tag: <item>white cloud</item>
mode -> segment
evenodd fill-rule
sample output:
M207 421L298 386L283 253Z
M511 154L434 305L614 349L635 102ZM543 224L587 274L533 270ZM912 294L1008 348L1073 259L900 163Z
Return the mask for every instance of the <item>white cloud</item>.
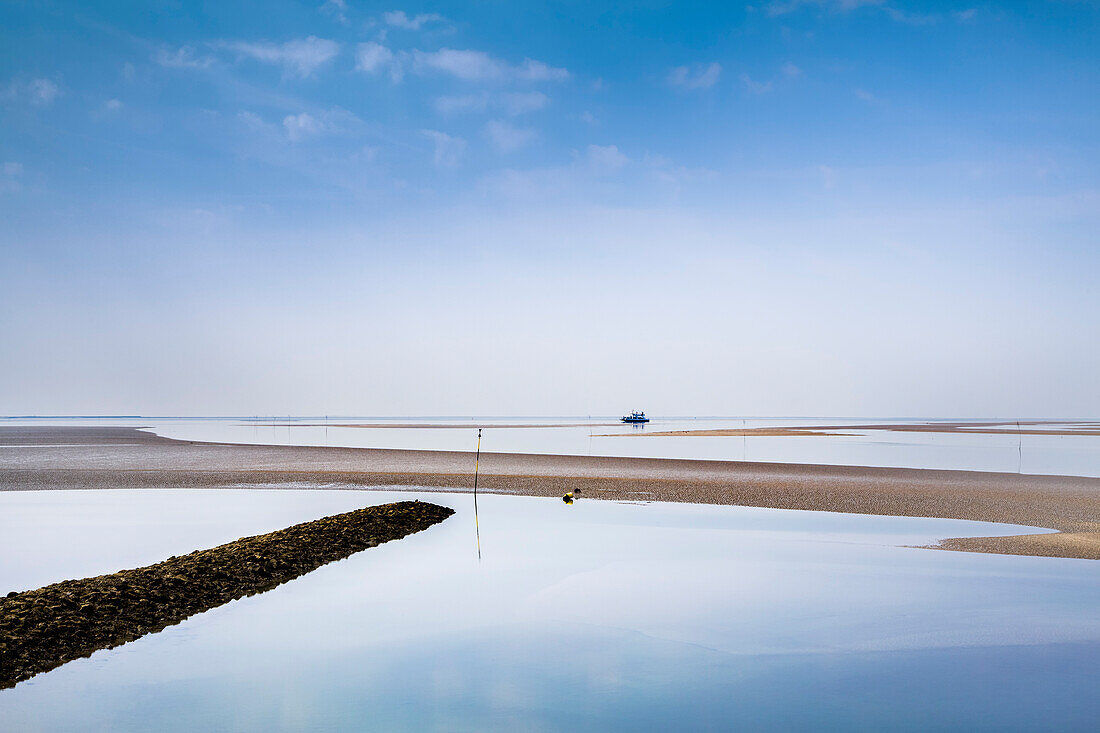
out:
M542 62L526 58L520 67L514 67L513 72L518 78L530 81L559 81L569 78L569 73L566 69L552 67Z
M373 42L359 43L356 56L356 69L370 73L379 71L392 61L394 56L391 50L380 44Z
M346 14L348 8L346 0L327 0L320 8L321 12L333 16L336 20L342 24L347 24L348 20Z
M965 10L953 12L952 15L957 21L964 22L972 20L977 14L977 8L970 8Z
M459 137L452 136L437 130L424 129L420 132L434 142L434 161L437 166L452 167L457 165L466 147L466 141Z
M780 67L781 73L789 77L799 76L802 72L800 68L791 62L787 62Z
M258 42L233 42L221 44L223 47L265 63L269 63L282 66L285 72L304 78L309 76L339 53L340 45L334 41L311 36L304 39L297 39L281 44Z
M772 81L762 82L755 81L746 73L741 73L740 79L745 87L750 93L759 94L765 93L771 90L772 86Z
M358 44L356 69L369 73L378 73L387 69L395 82L401 80L407 67L420 74L435 72L448 74L464 81L477 82L512 82L559 81L569 77L569 72L563 68L555 68L537 60L526 59L520 64L514 65L481 51L444 48L436 51L428 52L417 50L396 53L380 43L374 41ZM519 109L515 114L545 105L546 98L533 95L514 95L510 106Z
M290 141L295 142L303 138L317 134L322 131L322 125L318 120L308 113L301 113L297 115L288 115L283 120L283 125L285 129L287 137Z
M28 103L34 106L47 106L53 103L63 92L60 86L52 80L45 78L36 78L26 82L12 80L5 88L0 86L0 102L23 103Z
M883 11L892 19L896 21L913 25L926 25L939 22L941 16L934 14L930 14L910 12L890 7L882 7Z
M121 101L117 99L108 99L104 104L104 108L108 111L117 111L121 109L123 105Z
M287 115L281 120L281 124L268 122L254 112L244 111L238 113L237 118L249 129L252 136L258 140L265 140L269 143L286 142L297 143L312 137L323 135L350 135L364 131L365 123L355 115L339 107L326 110L316 110Z
M669 72L668 81L669 85L690 89L696 89L709 88L718 82L721 74L721 64L714 62L707 65L696 65L692 67L684 66L675 67Z
M542 62L526 58L520 65L513 65L480 51L443 48L433 52L414 50L412 54L414 68L419 71L436 71L448 74L466 81L559 81L568 78L569 73L566 69L552 67Z
M267 125L259 115L249 111L243 111L238 113L237 117L249 127L255 129L261 129L267 127Z
M16 162L4 162L2 168L4 176L13 177L21 175L23 171L23 167L22 163Z
M174 52L163 48L158 50L154 57L155 62L162 66L169 68L207 68L213 63L214 59L208 56L204 57L197 56L194 47L184 45Z
M400 82L404 75L404 69L400 61L390 49L383 45L375 42L366 42L358 45L356 53L356 70L371 74L377 74L387 70L393 82Z
M854 90L855 96L861 100L867 102L873 102L877 100L874 94L862 88L858 88Z
M50 104L60 95L61 91L58 85L52 81L44 78L39 78L31 81L28 86L31 101L33 104L45 106Z
M527 145L537 137L537 133L530 129L516 127L507 122L500 120L490 120L485 127L486 134L497 150L503 153L513 152Z
M441 15L434 13L424 13L418 14L410 18L404 11L397 10L383 13L383 19L385 23L391 26L411 30L418 30L426 24L436 22L441 22L445 20Z
M586 158L588 166L593 173L601 176L614 174L625 166L631 160L614 145L603 146L595 145L589 145L586 150Z

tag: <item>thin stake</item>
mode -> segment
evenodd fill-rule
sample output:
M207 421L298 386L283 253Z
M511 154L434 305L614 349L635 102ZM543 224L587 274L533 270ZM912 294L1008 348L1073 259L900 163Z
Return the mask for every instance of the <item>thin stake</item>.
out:
M481 434L482 430L479 428L478 433L477 448L475 456L475 468L474 487L473 491L474 495L475 523L475 531L477 542L478 559L481 560L480 539L478 517L477 490Z
M1017 420L1018 444L1018 473L1022 473L1022 435L1020 426L1020 422L1021 421Z

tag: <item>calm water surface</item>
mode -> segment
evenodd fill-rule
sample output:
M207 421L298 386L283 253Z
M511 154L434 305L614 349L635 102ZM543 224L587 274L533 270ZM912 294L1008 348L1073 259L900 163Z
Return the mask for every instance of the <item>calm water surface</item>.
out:
M435 528L333 564L260 596L242 599L115 650L103 651L0 693L0 730L706 730L753 729L994 730L1094 730L1100 711L1094 676L1100 662L1100 572L1092 561L953 553L907 548L949 536L1011 534L1035 529L972 522L689 505L578 502L491 495L479 498L483 559L477 559L469 494L411 494L409 491L162 491L0 492L0 592L157 561L178 553L368 504L415 497L453 506L459 513Z

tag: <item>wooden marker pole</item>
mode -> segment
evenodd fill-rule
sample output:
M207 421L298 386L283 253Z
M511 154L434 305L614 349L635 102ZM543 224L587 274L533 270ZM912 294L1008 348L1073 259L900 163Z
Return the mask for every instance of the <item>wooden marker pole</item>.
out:
M475 532L477 540L477 548L479 563L481 559L480 540L478 517L477 490L481 435L482 429L479 428L478 433L477 448L475 456L475 467L474 486L473 490L474 496L475 522Z

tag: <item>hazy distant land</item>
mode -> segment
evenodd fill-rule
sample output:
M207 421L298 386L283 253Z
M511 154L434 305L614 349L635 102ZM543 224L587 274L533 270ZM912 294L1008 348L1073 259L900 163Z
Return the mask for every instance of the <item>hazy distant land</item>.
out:
M950 422L883 424L862 424L798 426L658 431L641 431L630 433L603 434L596 437L618 437L625 435L638 437L651 436L679 436L712 437L721 436L742 437L778 437L850 435L856 432L875 430L905 432L1028 435L1067 435L1100 436L1100 423L1073 421L1014 421L1010 422ZM1044 425L1053 426L1049 429L1034 427Z

